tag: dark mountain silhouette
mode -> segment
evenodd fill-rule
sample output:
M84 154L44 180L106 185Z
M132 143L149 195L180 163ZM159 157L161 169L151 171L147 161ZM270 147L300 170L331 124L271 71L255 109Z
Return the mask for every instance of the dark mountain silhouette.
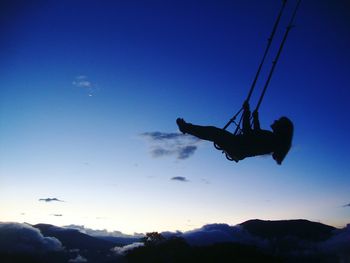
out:
M32 226L40 230L43 235L46 236L54 237L61 241L62 245L68 249L96 250L108 250L116 246L121 245L114 242L105 240L98 238L82 233L79 231L74 229L70 229L62 228L47 224L38 224Z
M3 263L46 263L50 262L51 263L65 263L69 262L70 257L69 257L68 253L62 252L51 252L43 254L20 253L8 253L0 252L0 262Z
M253 235L266 239L273 239L280 238L293 237L304 240L318 242L324 241L330 238L336 228L324 224L301 219L297 220L289 220L267 221L255 219L244 222L240 224L242 226L249 232Z
M0 262L34 262L38 263L51 262L55 263L78 262L73 260L87 260L87 262L97 263L169 262L269 262L283 262L294 263L305 262L330 263L347 262L350 257L348 238L349 228L339 229L319 223L306 220L281 220L277 221L249 220L237 226L231 226L224 224L214 224L204 226L186 233L178 233L164 232L164 236L157 232L148 233L141 239L136 236L122 242L118 237L98 237L85 234L75 229L69 229L46 224L38 224L33 226L41 231L43 236L57 238L65 246L63 250L50 252L40 251L33 246L30 252L20 249L30 246L32 241L28 239L25 232L13 232L14 236L1 239L5 248L10 244L17 249L7 250L0 250ZM194 238L198 241L212 239L213 242L188 242ZM124 247L126 243L130 244L133 240L144 244L134 244ZM5 243L15 238L19 238L17 243Z
M202 263L206 262L210 263L217 262L234 262L238 263L243 262L277 263L282 262L280 258L276 256L267 254L253 246L249 246L235 243L222 243L206 246L190 246L183 238L172 238L154 242L146 242L145 246L137 248L129 252L126 256L128 263L146 263L153 262L166 263L170 262L183 263L201 262Z

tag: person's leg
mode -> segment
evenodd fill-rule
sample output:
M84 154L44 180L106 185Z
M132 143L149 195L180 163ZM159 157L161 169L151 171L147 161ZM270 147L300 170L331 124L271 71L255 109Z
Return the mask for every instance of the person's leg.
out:
M231 157L234 161L238 162L239 160L244 159L237 151L240 147L236 136L229 132L223 129L218 128L213 126L206 126L194 125L186 122L182 119L178 118L176 121L180 131L183 133L187 133L197 137L201 139L214 142L218 146L225 151L226 154Z
M212 126L206 126L194 125L186 122L182 119L177 119L177 124L181 132L190 134L199 138L203 140L211 141L220 144L227 142L231 139L232 139L233 134L225 130Z

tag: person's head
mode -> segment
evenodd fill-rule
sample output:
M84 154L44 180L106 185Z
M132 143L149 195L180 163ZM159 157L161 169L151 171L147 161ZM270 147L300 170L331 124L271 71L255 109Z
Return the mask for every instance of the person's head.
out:
M271 126L272 129L276 137L276 146L275 150L273 154L273 159L279 164L281 164L291 147L293 135L293 131L294 129L293 124L289 118L285 117L281 117L281 118L275 121Z

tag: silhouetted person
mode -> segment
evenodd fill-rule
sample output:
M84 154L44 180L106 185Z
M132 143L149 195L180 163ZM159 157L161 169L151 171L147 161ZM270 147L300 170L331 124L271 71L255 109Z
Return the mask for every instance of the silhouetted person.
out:
M249 105L246 101L243 106L243 122L242 133L235 135L223 129L212 126L200 126L185 122L182 118L178 118L176 121L180 131L185 134L188 133L201 139L214 142L217 145L228 154L231 158L237 162L245 158L260 155L272 154L273 159L280 165L290 149L293 135L293 123L286 117L282 117L274 122L271 126L272 131L261 129L257 110L253 112L253 128L251 127L250 122L251 113L250 112Z

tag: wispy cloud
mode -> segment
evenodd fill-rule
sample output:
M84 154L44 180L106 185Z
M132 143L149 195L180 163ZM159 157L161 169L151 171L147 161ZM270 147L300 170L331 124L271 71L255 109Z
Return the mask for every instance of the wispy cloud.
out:
M185 136L179 133L166 133L157 131L155 132L146 132L141 135L147 136L153 140L155 141L170 140L181 139Z
M204 178L200 180L205 184L210 184L210 182L206 179L205 180Z
M86 76L77 76L73 82L72 84L77 87L82 88L91 88L93 86L91 82L88 80Z
M135 248L144 246L144 243L140 242L136 242L122 247L115 247L111 250L115 253L119 255L124 255L129 251L134 249Z
M186 177L178 176L174 177L172 177L171 180L183 182L189 182Z
M345 207L350 207L350 203L349 203L345 205L342 206Z
M97 90L97 86L88 79L88 77L84 75L76 76L72 83L74 86L82 89L86 91L88 95L88 96L92 97L91 96L95 95L95 94Z
M173 155L177 157L177 159L182 160L186 159L193 155L197 149L200 142L200 140L192 136L188 135L184 135L180 133L168 133L156 131L154 132L146 132L141 134L141 136L147 139L150 144L151 149L151 153L153 157L160 157Z
M39 201L50 202L55 202L53 201L59 202L63 202L65 201L55 198L40 198Z

